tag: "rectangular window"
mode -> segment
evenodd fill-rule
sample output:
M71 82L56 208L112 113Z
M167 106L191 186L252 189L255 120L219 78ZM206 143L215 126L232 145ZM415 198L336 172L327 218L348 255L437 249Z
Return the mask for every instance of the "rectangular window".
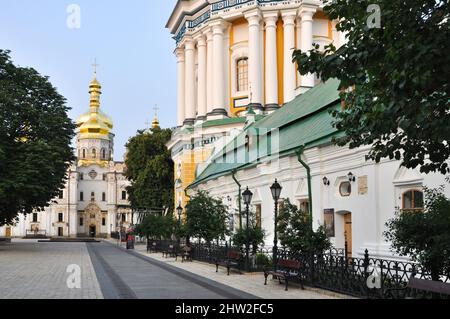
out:
M103 174L103 181L106 181L107 177L107 175L105 174Z
M63 222L64 221L64 217L63 213L59 213L58 216L58 222Z
M102 226L106 226L106 218L102 218Z
M126 222L126 214L122 214L122 221L123 223Z
M122 191L122 200L126 200L127 199L126 196L127 196L126 191Z
M36 223L38 222L38 214L37 213L33 213L33 222Z
M84 201L84 193L82 192L80 192L80 201Z
M91 192L91 201L95 201L95 192Z
M63 199L64 198L64 194L62 190L59 192L59 199Z
M102 194L102 201L105 202L106 200L106 194L104 191Z
M84 174L82 173L80 173L80 180L84 180Z
M80 217L79 224L79 226L84 226L84 218L82 217Z
M263 227L262 226L262 208L261 204L257 204L256 207L256 226L259 228Z
M324 224L327 237L335 237L335 214L334 209L325 209L324 212Z

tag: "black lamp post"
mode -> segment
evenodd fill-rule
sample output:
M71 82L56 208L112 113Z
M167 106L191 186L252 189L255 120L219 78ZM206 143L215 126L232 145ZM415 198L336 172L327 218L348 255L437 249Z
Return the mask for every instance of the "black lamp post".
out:
M276 271L277 259L277 253L278 247L277 248L278 243L277 232L278 207L278 201L279 201L282 189L281 185L275 179L275 182L270 188L274 202L275 202L275 210L274 231L274 237L273 258L273 263L274 271Z
M249 269L249 245L250 247L249 238L249 204L250 206L252 200L253 194L249 189L247 186L247 189L243 192L243 196L244 202L246 205L246 266L247 272Z
M183 208L180 203L179 205L176 210L177 210L178 216L179 225L181 226L181 218L183 210Z

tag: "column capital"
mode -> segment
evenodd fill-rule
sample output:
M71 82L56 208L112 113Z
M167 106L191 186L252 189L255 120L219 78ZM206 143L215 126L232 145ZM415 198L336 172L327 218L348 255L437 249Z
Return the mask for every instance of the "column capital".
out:
M203 34L206 38L207 43L208 42L213 40L213 32L211 27L207 27L203 32Z
M261 13L259 9L253 9L253 10L245 12L244 14L245 20L246 18L249 23L249 26L255 25L259 25L261 20Z
M206 43L205 36L201 33L196 35L195 34L194 39L195 41L199 47L204 46L206 46Z
M210 22L210 25L212 29L213 34L223 34L225 29L230 25L229 23L224 20L220 19L216 19L216 20Z
M282 18L284 22L284 25L293 25L295 24L295 20L297 16L297 10L289 10L287 11L282 11L281 14Z
M180 47L179 47L175 49L174 54L176 55L178 63L179 62L184 62L185 60L185 52L184 48Z
M192 50L196 49L195 48L195 44L194 39L190 36L186 36L183 41L183 43L185 47L185 51Z
M312 21L313 19L314 14L317 12L317 7L305 5L302 5L300 9L299 10L299 16L301 17L302 21Z
M272 27L276 27L276 26L278 19L278 12L270 12L268 13L264 13L263 16L266 27L267 28Z

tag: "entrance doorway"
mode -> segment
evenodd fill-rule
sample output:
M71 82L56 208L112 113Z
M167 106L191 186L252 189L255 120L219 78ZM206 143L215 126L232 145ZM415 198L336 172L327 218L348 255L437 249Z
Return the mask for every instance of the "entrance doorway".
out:
M11 227L6 227L5 232L5 236L6 238L10 238L12 234L11 229Z
M63 237L64 236L63 227L58 227L58 237Z
M347 258L351 258L352 256L352 214L350 213L346 213L344 216L344 231L345 241L347 244Z
M89 229L89 235L91 238L95 238L96 236L96 226L90 226Z

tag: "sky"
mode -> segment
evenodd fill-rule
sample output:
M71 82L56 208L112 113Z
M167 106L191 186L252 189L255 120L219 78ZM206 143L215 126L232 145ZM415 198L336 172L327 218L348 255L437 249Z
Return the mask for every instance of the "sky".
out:
M11 58L16 65L35 68L42 75L49 76L50 81L67 100L67 104L71 109L69 115L73 120L89 110L89 100L88 87L93 75L93 66L95 58L98 64L97 77L102 86L101 110L113 118L115 139L115 160L121 161L125 152L125 145L129 138L135 135L138 129L146 128L146 122L153 120L155 103L160 108L159 117L162 127L176 127L176 60L174 55L175 43L165 26L177 0L31 0L0 0L0 48L10 50Z

